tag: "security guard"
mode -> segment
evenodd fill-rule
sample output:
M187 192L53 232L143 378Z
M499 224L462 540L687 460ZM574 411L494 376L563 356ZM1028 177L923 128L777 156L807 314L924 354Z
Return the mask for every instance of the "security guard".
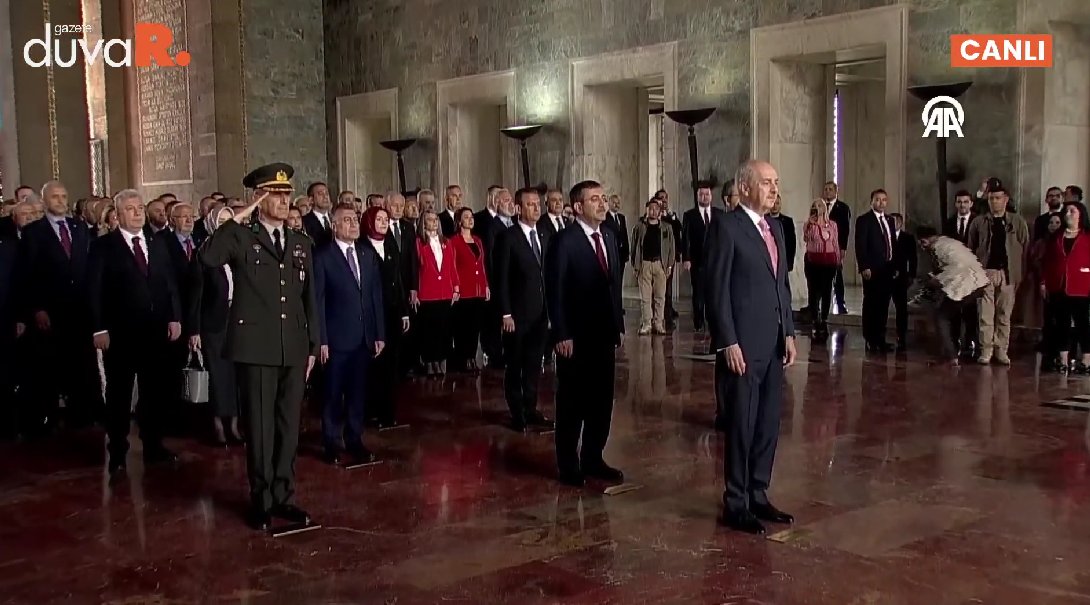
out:
M225 356L236 363L237 379L246 423L248 475L251 499L248 521L256 530L270 530L273 516L297 524L310 525L310 516L292 503L294 492L294 465L300 430L301 404L306 383L319 349L319 328L312 282L312 242L304 233L286 227L292 192L292 166L277 162L256 169L244 178L243 185L254 192L251 203L214 232L202 248L201 259L212 268L228 264L232 271L233 289ZM256 221L250 219L256 207L260 212Z

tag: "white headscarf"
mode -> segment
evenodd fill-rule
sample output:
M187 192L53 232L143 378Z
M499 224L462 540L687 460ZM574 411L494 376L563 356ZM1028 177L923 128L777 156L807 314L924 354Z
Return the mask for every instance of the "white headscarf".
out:
M207 233L212 234L218 226L220 217L224 212L228 212L228 221L234 217L234 211L221 203L217 203L216 205L213 205L205 219L205 225Z

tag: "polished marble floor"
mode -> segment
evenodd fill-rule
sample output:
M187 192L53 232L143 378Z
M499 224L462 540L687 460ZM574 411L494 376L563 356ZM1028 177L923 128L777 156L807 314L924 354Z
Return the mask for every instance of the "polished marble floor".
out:
M498 375L409 384L402 408L411 428L371 435L369 444L389 461L366 470L346 471L325 466L308 449L298 461L299 502L325 526L323 530L274 540L246 529L240 516L245 503L243 451L172 439L183 460L175 469L143 469L134 454L128 479L112 486L105 480L101 434L91 431L45 442L0 445L0 603L501 603L914 604L1049 604L1090 602L1090 466L1087 413L1041 407L1043 401L1090 391L1090 379L1035 376L1028 357L1009 368L968 366L956 369L928 365L925 355L864 357L858 332L847 329L819 348L801 339L802 362L790 370L772 495L777 505L796 514L796 526L758 539L718 527L723 441L710 427L712 366L682 357L695 347L691 333L628 339L619 368L617 400L607 458L643 488L618 495L562 487L553 481L551 438L514 434L500 425L506 419ZM311 426L305 440L312 449L316 432Z

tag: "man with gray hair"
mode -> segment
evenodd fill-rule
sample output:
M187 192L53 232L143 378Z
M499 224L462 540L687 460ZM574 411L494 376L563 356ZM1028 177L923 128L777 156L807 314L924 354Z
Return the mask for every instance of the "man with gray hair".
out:
M20 315L28 318L28 348L32 351L31 374L26 377L27 401L32 422L39 427L47 426L54 418L59 398L64 397L69 421L76 426L87 425L99 418L103 405L96 356L89 340L87 280L88 254L91 236L85 224L68 216L68 191L61 181L49 181L43 187L41 196L45 204L45 217L25 225L20 241L16 279L21 292Z

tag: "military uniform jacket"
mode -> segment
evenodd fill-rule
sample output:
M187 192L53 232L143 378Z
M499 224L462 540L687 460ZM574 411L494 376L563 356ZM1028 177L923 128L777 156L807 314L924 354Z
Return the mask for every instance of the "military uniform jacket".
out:
M245 227L234 221L226 221L202 246L200 258L208 266L217 267L227 264L231 267L234 287L228 322L225 358L238 363L271 366L292 366L305 364L309 355L317 355L319 350L319 329L313 285L313 241L303 233L284 227L284 258L278 258L270 234L259 221Z

